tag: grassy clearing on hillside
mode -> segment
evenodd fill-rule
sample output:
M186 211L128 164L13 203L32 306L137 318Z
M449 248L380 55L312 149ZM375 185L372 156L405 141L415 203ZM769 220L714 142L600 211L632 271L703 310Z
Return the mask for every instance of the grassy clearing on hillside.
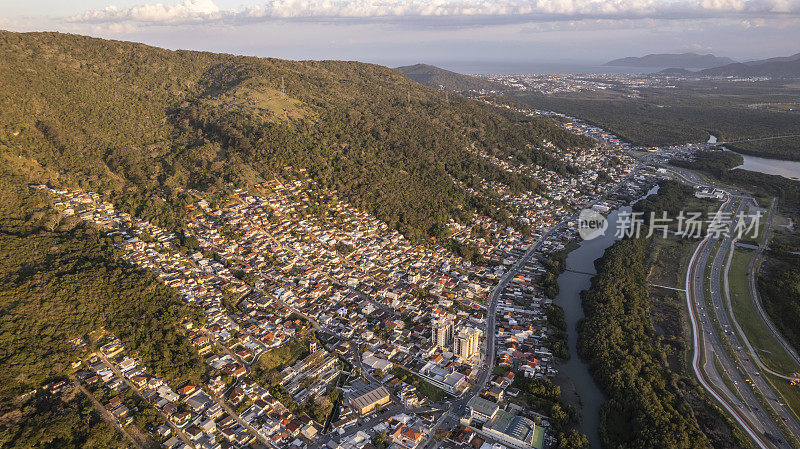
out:
M211 96L206 100L209 105L216 106L222 106L240 113L252 113L262 120L274 122L299 120L313 115L306 104L287 95L280 90L266 85L256 80L247 80L240 85L228 91Z
M310 354L310 343L317 340L313 334L305 334L279 347L268 351L260 356L254 368L261 372L274 373L294 364L294 363Z

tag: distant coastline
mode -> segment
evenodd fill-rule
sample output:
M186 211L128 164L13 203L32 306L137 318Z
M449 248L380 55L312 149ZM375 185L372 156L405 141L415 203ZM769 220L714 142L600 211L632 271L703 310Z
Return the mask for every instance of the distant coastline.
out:
M536 62L537 61L525 62L473 61L458 61L450 62L433 63L438 67L464 74L476 74L480 75L491 74L617 74L631 73L636 74L656 73L664 68L640 67L621 67L603 66L601 61L595 64L589 63L582 63Z

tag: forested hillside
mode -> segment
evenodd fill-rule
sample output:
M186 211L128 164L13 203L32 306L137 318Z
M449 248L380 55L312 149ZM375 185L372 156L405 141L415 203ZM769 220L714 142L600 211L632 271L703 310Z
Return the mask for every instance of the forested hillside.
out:
M432 87L456 92L473 91L503 91L507 89L504 85L478 77L458 73L425 64L415 64L415 65L396 67L397 70L416 82Z
M504 115L488 107L414 83L397 72L384 67L353 62L313 61L298 62L187 51L170 51L137 44L53 33L1 33L0 38L0 81L4 87L0 97L0 151L41 165L52 183L76 186L111 194L117 206L171 228L178 228L187 199L182 189L219 190L232 186L246 187L288 164L307 169L323 186L335 188L355 204L371 212L414 239L424 236L433 226L477 208L450 177L470 183L475 175L500 181L517 188L538 189L538 181L506 174L463 150L470 145L507 154L519 154L559 171L566 169L545 152L534 149L543 137L561 146L588 145L592 142L568 133L548 122Z
M71 339L82 336L91 346L98 343L101 328L121 338L133 354L142 357L153 370L174 383L182 379L199 379L204 373L200 356L176 328L184 317L199 318L199 311L190 307L151 273L136 269L119 259L109 240L94 230L81 227L78 218L64 220L49 207L51 200L46 194L31 191L26 184L27 176L44 176L42 169L6 155L0 161L0 365L0 447L123 447L115 430L99 418L82 395L61 401L41 391L34 395L27 395L46 381L64 378L83 351L70 344Z
M506 115L461 97L425 87L386 67L348 62L296 62L187 51L168 51L139 44L52 33L0 33L0 199L0 363L0 417L0 447L107 447L111 430L89 414L81 396L68 403L26 394L46 381L65 377L80 353L68 340L82 336L92 345L101 328L117 337L155 373L173 382L204 377L201 359L177 327L182 319L197 313L151 273L134 269L121 260L107 237L80 224L77 218L63 219L50 208L52 199L27 187L30 182L96 191L105 194L121 209L175 231L182 227L194 189L219 196L269 178L289 165L304 169L324 187L334 188L354 204L378 216L413 239L421 240L450 218L463 219L476 209L503 216L491 200L477 201L453 180L476 186L479 177L501 181L515 189L540 190L538 180L505 173L467 151L471 147L528 160L558 171L570 170L538 147L543 137L561 147L594 144L547 122Z

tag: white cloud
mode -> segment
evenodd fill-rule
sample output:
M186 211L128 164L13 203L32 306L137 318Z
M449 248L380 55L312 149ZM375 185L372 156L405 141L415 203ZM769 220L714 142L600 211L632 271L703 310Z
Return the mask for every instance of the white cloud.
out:
M375 20L426 24L477 25L595 19L680 19L703 18L736 18L745 21L760 17L794 17L800 15L800 0L678 0L674 1L642 0L423 0L275 0L234 9L222 10L210 0L185 0L180 4L159 3L138 5L128 8L109 7L97 10L90 10L66 20L75 23L126 23L162 25L214 23L218 22L232 24L271 20L292 21L366 21Z
M142 23L165 24L200 22L218 20L223 17L218 7L210 0L186 0L181 4L167 4L161 3L137 5L130 8L120 9L115 6L111 6L98 10L91 10L79 15L67 19L72 22L137 22Z

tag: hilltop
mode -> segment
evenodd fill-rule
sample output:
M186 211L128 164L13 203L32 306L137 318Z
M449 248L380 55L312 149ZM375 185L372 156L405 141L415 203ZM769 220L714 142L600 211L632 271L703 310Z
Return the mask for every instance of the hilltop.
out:
M186 189L222 194L236 187L245 188L268 178L287 165L305 169L324 187L336 188L350 202L372 213L415 240L450 218L458 219L479 207L453 179L468 183L475 175L527 190L540 188L537 180L506 173L465 151L470 146L523 157L559 171L567 168L537 147L544 138L562 147L592 144L592 140L569 134L550 122L515 116L469 100L420 85L395 70L372 64L335 61L291 61L189 51L171 51L140 44L55 33L26 33L0 32L0 103L0 153L15 176L23 173L27 181L82 188L109 194L117 207L172 229L180 228L188 200ZM3 171L1 181L10 179L12 173Z
M423 64L416 64L407 66L397 67L396 70L405 75L412 80L424 85L440 89L458 92L475 91L485 91L489 92L506 90L503 85L479 77L461 74L443 69L435 66Z
M736 62L728 57L718 57L712 54L708 54L702 55L694 53L683 53L681 54L651 54L641 57L628 57L612 60L603 65L608 66L635 67L670 68L691 68L702 69L716 67Z
M800 53L785 57L780 57L730 64L710 69L703 70L698 74L709 76L758 76L781 77L800 77Z

